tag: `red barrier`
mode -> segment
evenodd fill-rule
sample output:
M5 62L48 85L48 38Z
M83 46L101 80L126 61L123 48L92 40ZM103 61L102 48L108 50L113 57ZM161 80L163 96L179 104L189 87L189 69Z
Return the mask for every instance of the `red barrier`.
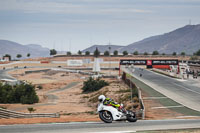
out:
M40 63L49 63L49 61L40 61Z
M166 69L171 70L170 66L168 65L153 65L153 68L162 69Z

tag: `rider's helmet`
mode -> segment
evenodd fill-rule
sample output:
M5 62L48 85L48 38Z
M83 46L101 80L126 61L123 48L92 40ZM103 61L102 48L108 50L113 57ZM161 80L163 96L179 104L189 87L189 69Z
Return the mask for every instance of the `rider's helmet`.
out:
M104 95L100 95L98 98L99 102L103 102L106 98Z

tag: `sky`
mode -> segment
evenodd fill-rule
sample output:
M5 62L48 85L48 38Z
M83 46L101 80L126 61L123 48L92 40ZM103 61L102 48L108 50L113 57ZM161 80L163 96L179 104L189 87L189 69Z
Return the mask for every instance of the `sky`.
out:
M71 51L74 53L94 45L105 45L109 44L118 45L127 45L151 36L162 34L166 33L189 24L200 24L200 0L0 0L0 39L13 41L24 45L29 44L39 44L44 47L53 48L60 51Z

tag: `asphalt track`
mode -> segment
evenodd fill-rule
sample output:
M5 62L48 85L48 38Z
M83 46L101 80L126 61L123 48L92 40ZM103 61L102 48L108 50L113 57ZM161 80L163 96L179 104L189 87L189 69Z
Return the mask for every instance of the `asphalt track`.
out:
M0 79L5 79L16 80L16 79L7 74L7 71L13 70L14 69L10 69L6 70L0 70Z
M198 87L183 81L180 81L176 79L152 72L148 70L143 69L135 68L135 71L133 72L130 70L128 70L130 74L131 74L135 77L153 88L157 91L168 97L173 100L187 107L197 111L200 111L200 86ZM139 75L142 74L142 76Z
M108 124L101 122L91 122L63 123L44 124L40 124L20 125L15 125L3 126L5 125L0 126L0 132L3 133L28 133L26 132L35 133L93 133L98 132L102 133L111 132L119 133L128 132L130 133L138 131L152 130L156 130L177 129L198 128L200 128L200 120L140 120L134 123L124 122L116 122L109 124Z

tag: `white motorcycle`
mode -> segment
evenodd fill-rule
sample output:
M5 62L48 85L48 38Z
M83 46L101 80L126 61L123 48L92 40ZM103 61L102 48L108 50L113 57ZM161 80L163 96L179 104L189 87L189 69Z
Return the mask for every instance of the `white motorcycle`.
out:
M98 105L97 111L98 111L100 119L106 123L112 123L112 121L120 121L124 120L124 121L126 120L130 122L136 122L137 120L135 112L129 111L124 109L123 106L124 105L120 105L122 106L122 109L120 111L112 106L108 106L103 104L103 102L100 102Z

